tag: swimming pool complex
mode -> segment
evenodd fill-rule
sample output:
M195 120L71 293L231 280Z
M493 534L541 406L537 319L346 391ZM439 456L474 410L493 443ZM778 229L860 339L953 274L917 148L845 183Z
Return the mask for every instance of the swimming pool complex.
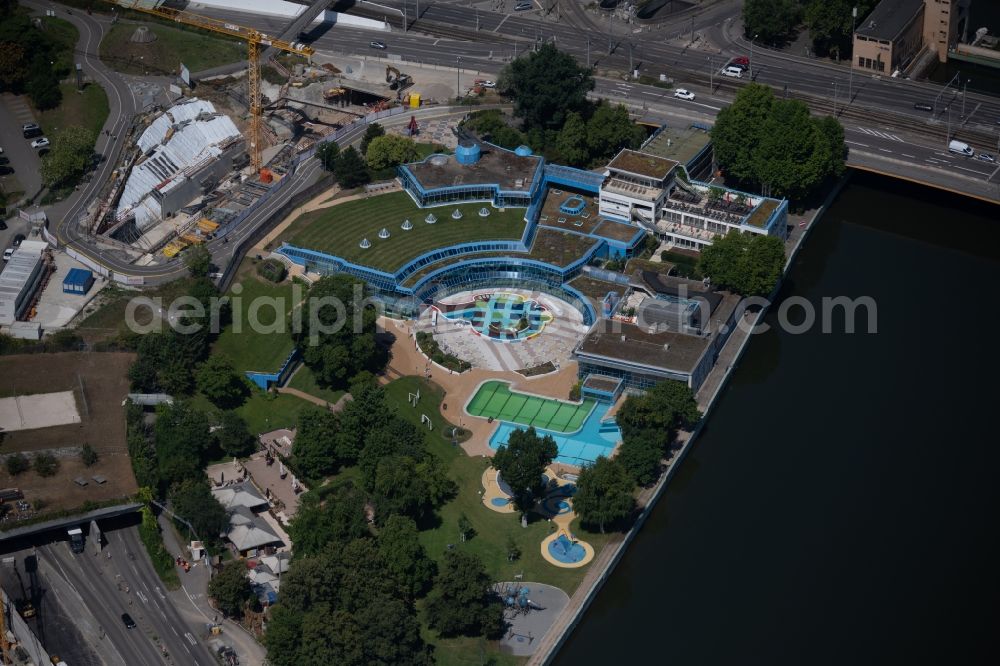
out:
M456 304L437 304L437 308L446 319L453 321L467 322L475 333L498 341L511 342L525 340L540 334L546 325L553 320L553 316L544 305L516 294L505 293L477 294L472 302Z

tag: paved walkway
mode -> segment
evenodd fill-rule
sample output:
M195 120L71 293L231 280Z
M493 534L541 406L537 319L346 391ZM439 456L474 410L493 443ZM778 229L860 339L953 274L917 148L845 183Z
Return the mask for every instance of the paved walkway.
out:
M539 395L566 400L577 377L577 362L568 362L556 372L531 378L527 378L515 372L493 371L475 368L463 373L454 373L432 363L417 349L412 323L381 317L378 326L396 337L391 349L391 359L386 372L379 380L384 384L398 377L412 375L422 376L437 383L446 392L440 412L444 418L470 431L473 435L461 445L469 456L492 455L488 440L500 422L487 423L487 419L475 417L465 412L465 406L483 382L493 379L499 379L510 382L512 389L518 389Z

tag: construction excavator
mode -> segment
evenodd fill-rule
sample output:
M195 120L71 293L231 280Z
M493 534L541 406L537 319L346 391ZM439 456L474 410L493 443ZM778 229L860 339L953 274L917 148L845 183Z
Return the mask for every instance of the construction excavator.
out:
M401 73L397 68L387 65L386 68L386 75L385 79L391 90L403 89L412 83L412 78L410 75Z

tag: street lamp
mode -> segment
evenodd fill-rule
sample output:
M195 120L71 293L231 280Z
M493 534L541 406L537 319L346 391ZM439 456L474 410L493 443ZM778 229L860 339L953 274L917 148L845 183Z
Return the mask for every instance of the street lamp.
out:
M460 83L461 63L461 57L459 54L457 57L456 86L456 100L460 102L461 100L461 87Z
M759 35L759 33L754 35L754 36L750 41L750 46L749 67L750 79L753 80L753 66L752 62L753 56L753 45L754 41Z
M962 100L962 119L965 120L965 106L967 86L968 82L972 79L966 79L963 85Z
M850 52L849 75L849 84L848 105L852 102L853 92L853 71L854 55L853 51L854 35L856 28L857 7L856 6L852 8L852 43Z

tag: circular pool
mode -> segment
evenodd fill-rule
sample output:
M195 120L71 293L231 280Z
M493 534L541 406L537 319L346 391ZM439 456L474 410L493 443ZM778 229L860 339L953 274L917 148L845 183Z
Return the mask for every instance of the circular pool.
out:
M550 515L559 515L571 512L571 506L568 501L558 496L554 496L548 498L542 502L542 507L545 512Z
M584 547L578 543L568 538L565 534L562 534L548 544L548 550L550 555L559 562L566 564L574 564L579 562L585 558L587 553Z
M511 500L505 497L495 497L490 500L492 505L499 507L504 507L510 504Z

